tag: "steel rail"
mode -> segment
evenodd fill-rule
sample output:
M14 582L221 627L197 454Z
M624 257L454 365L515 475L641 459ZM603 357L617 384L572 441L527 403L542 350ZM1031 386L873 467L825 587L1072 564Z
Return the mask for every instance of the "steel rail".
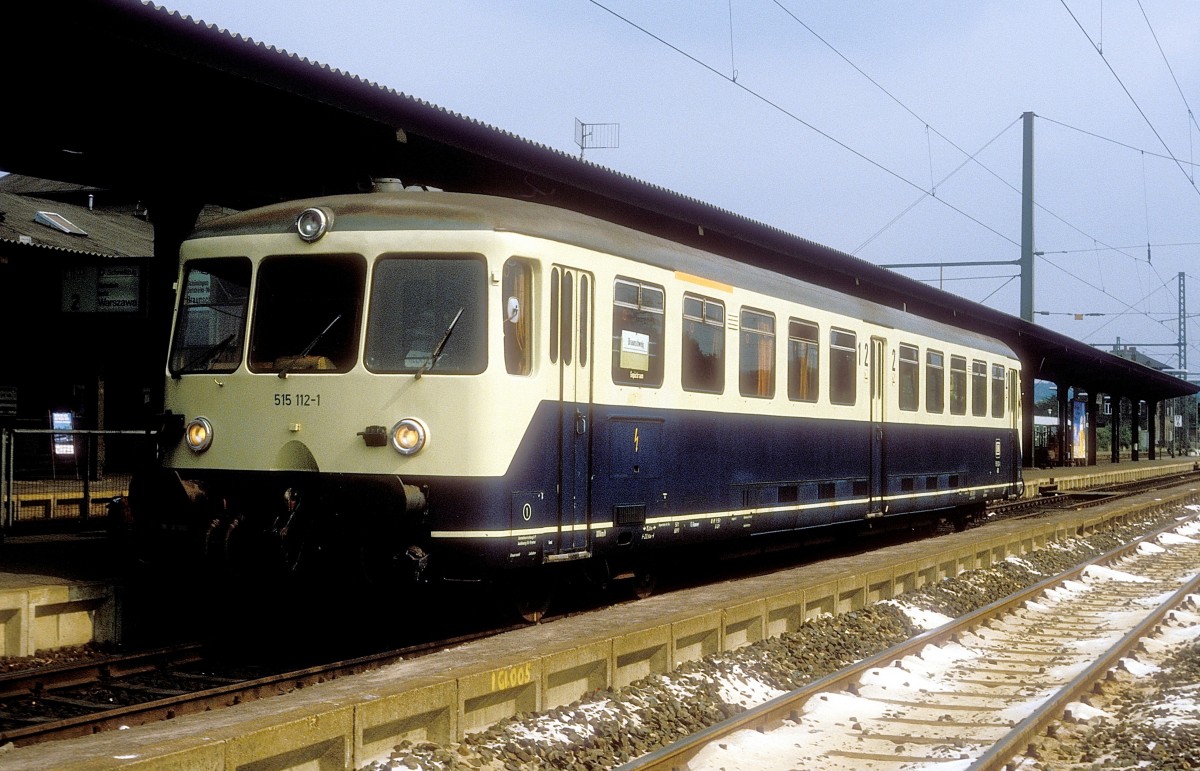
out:
M354 658L217 686L83 715L0 731L0 745L10 741L15 746L26 746L37 743L83 736L127 726L172 719L181 715L227 707L241 703L286 693L325 681L360 673L408 658L431 654L442 649L521 627L521 625L470 634ZM203 658L198 655L179 663L188 663ZM143 666L129 673L145 671L155 668ZM88 682L76 679L69 684L76 685ZM220 675L208 679L219 680Z
M112 655L94 659L51 665L34 669L16 670L0 673L0 700L27 695L37 695L52 689L77 686L108 679L125 677L153 670L203 660L203 646L195 642L121 655Z
M1022 751L1031 739L1041 734L1049 724L1060 717L1067 706L1104 677L1120 660L1158 627L1169 613L1185 603L1189 595L1200 589L1200 572L1189 581L1070 682L1023 720L967 767L969 771L995 771L1003 768Z
M1136 550L1138 546L1178 527L1184 521L1197 519L1198 515L1175 521L1062 573L1048 578L939 627L928 631L802 687L719 722L697 733L617 767L617 771L674 771L686 768L686 763L708 745L739 730L768 731L779 726L784 719L797 720L805 703L823 693L844 691L853 692L864 673L871 669L889 666L893 661L915 654L930 644L938 645L953 641L992 620L1018 608L1047 589L1066 581L1078 579L1088 567L1114 561Z

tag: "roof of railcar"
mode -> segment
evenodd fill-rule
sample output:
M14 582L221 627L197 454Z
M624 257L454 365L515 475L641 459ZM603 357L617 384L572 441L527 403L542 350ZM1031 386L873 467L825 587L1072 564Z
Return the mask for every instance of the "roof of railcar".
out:
M1016 359L1016 354L1002 341L764 269L579 213L527 201L483 195L426 191L400 191L320 197L271 205L218 219L195 231L193 238L295 233L295 219L300 212L309 207L324 207L334 213L329 232L421 230L477 230L517 233L629 258L635 261L799 303L852 318Z

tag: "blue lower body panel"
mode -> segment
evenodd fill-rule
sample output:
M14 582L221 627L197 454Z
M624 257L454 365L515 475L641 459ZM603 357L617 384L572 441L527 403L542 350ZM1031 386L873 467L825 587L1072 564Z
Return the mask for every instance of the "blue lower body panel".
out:
M540 405L505 476L469 479L448 468L442 475L415 478L252 471L198 472L181 486L170 471L146 478L142 505L134 507L143 532L160 541L164 560L185 541L190 552L221 551L225 560L253 560L253 551L299 564L306 553L339 553L358 566L395 565L419 578L480 579L517 569L596 558L615 564L661 559L670 549L705 544L734 549L732 541L803 532L826 526L976 506L1020 491L1020 450L1015 430L890 424L878 429L863 422L547 403ZM428 505L412 507L412 488L422 489ZM872 431L880 445L872 449Z

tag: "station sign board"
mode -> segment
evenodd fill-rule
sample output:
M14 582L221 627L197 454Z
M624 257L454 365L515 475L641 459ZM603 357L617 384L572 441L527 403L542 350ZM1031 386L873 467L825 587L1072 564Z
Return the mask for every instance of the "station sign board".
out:
M141 309L142 265L124 262L108 265L95 265L64 269L62 277L62 311L69 313L138 313Z
M0 418L15 418L17 413L18 397L18 390L16 386L8 385L0 385Z

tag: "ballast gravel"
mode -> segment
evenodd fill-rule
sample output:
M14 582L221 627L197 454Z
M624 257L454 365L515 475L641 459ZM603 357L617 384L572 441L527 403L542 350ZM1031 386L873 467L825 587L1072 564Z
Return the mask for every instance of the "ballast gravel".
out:
M773 697L802 686L922 632L912 621L914 610L954 617L962 615L1118 546L1164 521L1150 517L1103 532L1062 542L984 570L971 571L901 597L906 609L893 600L848 613L809 620L796 631L687 664L668 674L651 675L621 689L599 691L569 705L538 714L519 714L450 745L405 741L396 746L390 756L362 767L363 771L399 769L481 769L511 771L530 769L608 769L668 745ZM1189 683L1200 682L1200 665L1193 663ZM1191 747L1200 746L1190 734Z

